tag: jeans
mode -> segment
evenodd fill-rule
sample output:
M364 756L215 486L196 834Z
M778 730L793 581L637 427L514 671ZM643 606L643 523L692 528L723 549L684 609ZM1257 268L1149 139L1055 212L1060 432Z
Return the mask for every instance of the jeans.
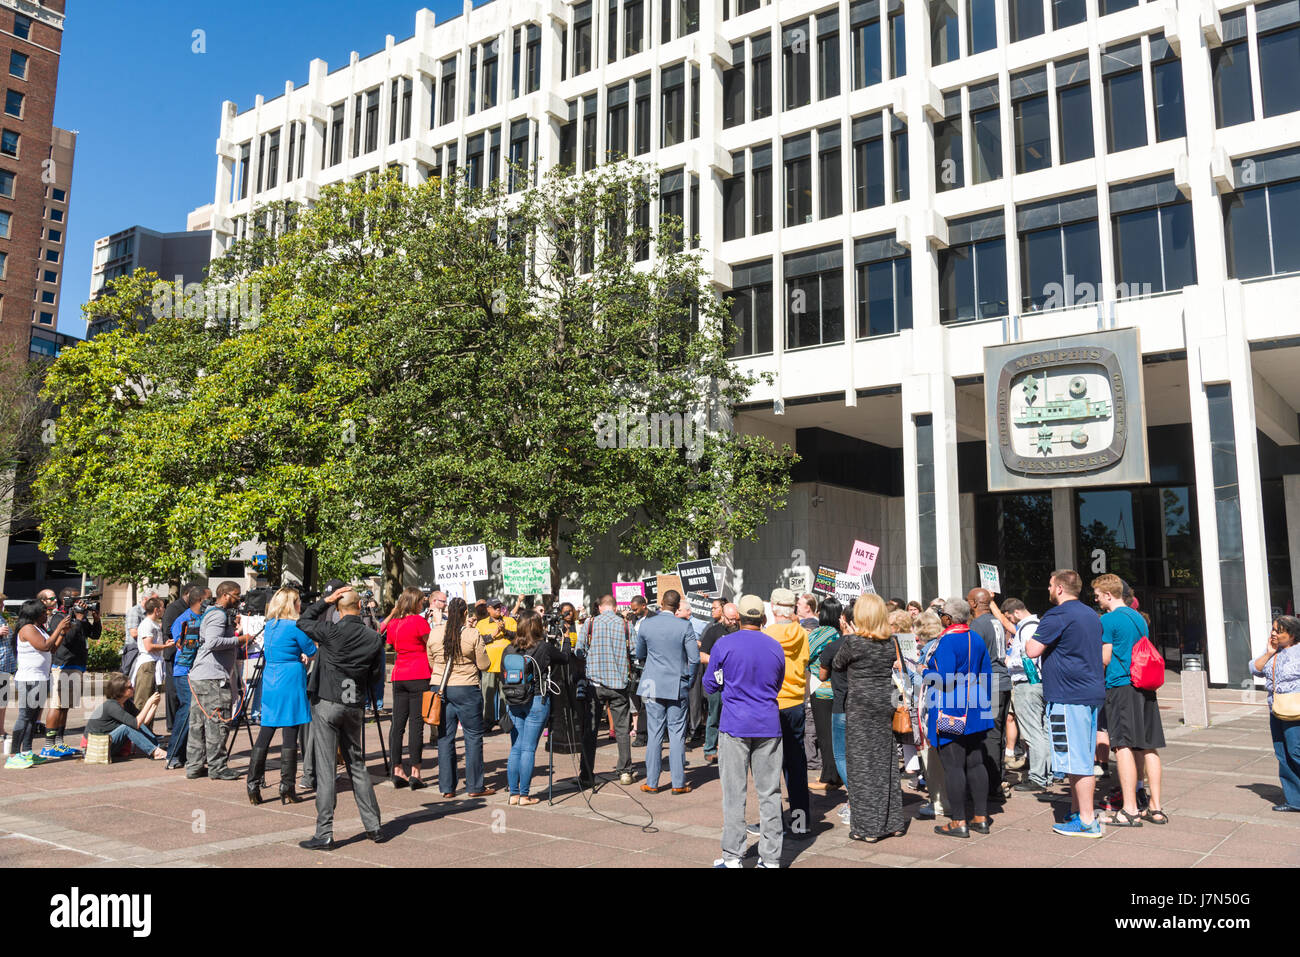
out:
M17 716L14 726L11 744L11 754L16 755L31 751L36 724L40 719L40 713L48 698L49 686L48 681L15 681L14 686L17 699Z
M1273 741L1275 754L1279 763L1279 774L1284 797L1284 803L1293 808L1300 808L1300 722L1292 721L1283 721L1270 713L1270 728Z
M449 686L444 693L443 722L437 737L440 793L448 794L456 792L457 782L455 738L458 726L463 727L465 746L465 773L467 788L471 794L484 791L482 696L479 686Z
M418 772L422 764L424 737L422 713L421 709L423 694L430 689L430 679L393 681L393 707L389 744L393 770L401 769L409 775L412 767ZM409 761L403 761L403 731L408 739Z
M780 780L782 738L737 738L722 732L719 737L719 770L722 789L723 825L721 846L724 860L739 861L746 849L746 809L747 787L751 769L759 806L760 828L759 854L761 862L770 867L779 867L783 841Z
M146 729L138 729L122 724L109 733L110 743L110 753L116 755L121 749L124 744L128 739L144 756L151 756L158 747L158 738L153 732Z
M607 706L610 710L613 721L617 744L617 763L614 773L630 772L632 766L630 730L630 696L627 688L617 690L594 684L598 705L602 708Z
M224 752L227 724L231 713L232 695L229 679L207 679L189 680L188 676L183 679L189 682L194 700L192 705L200 710L189 723L189 733L187 763L187 774L201 770L206 763L210 773L222 770L227 766Z
M835 758L834 752L831 710L833 706L832 700L812 697L809 709L813 717L816 733L817 748L819 753L820 781L825 784L836 785L843 784L845 779L838 774L838 765Z
M311 734L315 764L321 770L316 783L316 838L332 839L336 795L334 766L337 750L342 747L359 813L365 830L370 833L380 829L380 812L360 742L364 711L359 707L321 700L312 705Z
M173 713L171 726L172 730L168 751L168 763L185 762L188 749L189 715L191 707L191 695L187 674L171 679L170 683L175 686L175 699L177 703Z
M529 707L508 706L514 722L510 733L512 744L508 759L507 770L508 789L510 794L525 797L529 796L531 779L534 771L536 751L544 728L550 715L551 705L550 699L539 694L535 695Z
M719 691L707 696L707 703L708 711L703 750L705 755L716 755L718 748L719 724L721 709L721 692Z
M800 704L779 710L782 735L783 769L793 826L802 826L805 830L811 827L810 810L810 799L804 743L805 706Z
M841 782L847 781L846 758L846 713L831 713L831 734L833 746L835 767Z
M689 689L688 699L689 705L689 730L692 737L704 731L706 719L705 696L702 683L702 676L705 665L701 663L696 665L692 682Z
M688 704L686 700L643 697L643 704L647 717L646 784L652 787L658 787L662 763L662 738L666 723L669 738L670 758L670 778L673 788L679 789L685 786L685 732Z
M1017 724L1028 750L1028 777L1031 782L1046 787L1051 783L1050 746L1046 724L1042 685L1019 682L1013 686L1013 695Z

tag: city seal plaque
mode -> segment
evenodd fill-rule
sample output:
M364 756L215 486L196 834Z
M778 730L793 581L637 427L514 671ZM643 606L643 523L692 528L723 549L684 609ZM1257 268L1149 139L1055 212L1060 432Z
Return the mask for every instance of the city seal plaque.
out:
M1142 404L1140 351L1135 328L1066 338L990 347L985 351L985 376L989 434L989 485L990 491L1087 484L1120 484L1148 481Z

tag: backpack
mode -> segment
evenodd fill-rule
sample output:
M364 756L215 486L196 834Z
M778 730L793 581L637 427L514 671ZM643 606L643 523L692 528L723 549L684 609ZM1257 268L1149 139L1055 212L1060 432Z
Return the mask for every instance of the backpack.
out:
M541 677L540 670L535 659L520 652L512 643L505 651L502 658L502 671L501 675L502 693L508 705L520 708L530 707L535 696L541 688Z
M201 617L194 617L185 623L181 637L178 644L174 665L188 669L192 667L202 644L201 631Z
M121 672L129 678L133 677L135 666L139 656L139 651L138 640L132 640L128 631L121 658Z
M1021 663L1029 684L1033 685L1042 683L1042 679L1037 666L1032 659L1024 651L1022 642L1021 649ZM1036 618L1032 622L1027 618L1017 626L1016 634L1019 636L1021 630L1025 625L1033 623L1036 627L1039 623Z
M1143 636L1133 645L1130 661L1130 676L1132 685L1135 689L1155 691L1161 687L1165 680L1165 662L1158 650L1150 640L1143 622Z

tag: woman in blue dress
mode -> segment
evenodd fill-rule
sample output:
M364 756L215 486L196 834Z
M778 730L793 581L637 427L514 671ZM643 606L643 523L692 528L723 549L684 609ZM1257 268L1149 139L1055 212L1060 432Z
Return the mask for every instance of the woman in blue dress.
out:
M310 723L311 715L307 692L307 660L316 654L317 647L296 624L301 611L299 593L293 589L281 588L268 605L263 641L264 669L262 680L262 710L260 731L253 749L247 777L248 796L253 806L262 803L260 787L269 747L276 729L281 729L280 798L284 804L300 801L294 785L300 727Z

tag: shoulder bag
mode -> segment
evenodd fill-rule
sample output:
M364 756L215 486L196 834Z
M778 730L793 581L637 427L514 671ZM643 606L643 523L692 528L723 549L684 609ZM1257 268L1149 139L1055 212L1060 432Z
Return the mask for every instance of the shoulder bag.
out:
M948 714L941 709L936 713L936 734L951 738L963 737L966 733L967 714L965 711L962 715ZM965 673L967 690L969 694L969 685L971 644L970 633L968 630L968 654ZM969 711L969 701L967 709Z
M437 728L442 725L444 695L449 680L452 663L449 657L437 691L425 691L422 696L421 712L424 723Z
M903 668L901 656L901 648L897 639L892 638L896 653L896 661L899 668L898 677L891 676L900 696L900 702L893 711L891 726L894 733L901 735L913 735L913 729L906 685L906 674Z
M1300 721L1300 692L1278 693L1276 673L1278 653L1273 656L1273 670L1272 675L1274 692L1273 697L1272 712L1274 716L1283 721Z

